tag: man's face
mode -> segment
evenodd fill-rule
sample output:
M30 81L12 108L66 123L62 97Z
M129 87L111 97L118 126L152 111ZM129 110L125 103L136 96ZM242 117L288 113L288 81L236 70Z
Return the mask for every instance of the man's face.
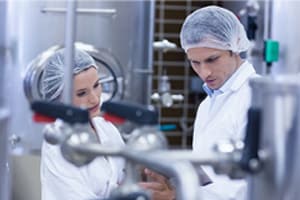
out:
M240 66L240 61L239 56L227 50L221 50L203 47L199 47L197 48L192 48L187 50L187 56L190 62L193 69L202 80L206 83L209 88L214 89L219 89L225 82L236 70Z

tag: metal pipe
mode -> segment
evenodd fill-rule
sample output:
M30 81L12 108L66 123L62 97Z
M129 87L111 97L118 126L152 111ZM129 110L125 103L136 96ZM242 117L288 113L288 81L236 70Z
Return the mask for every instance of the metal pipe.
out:
M73 79L73 70L72 70L74 54L74 45L76 33L76 8L77 4L76 0L71 0L67 2L66 25L65 34L65 58L64 79L63 101L63 102L68 104L72 104Z
M81 145L76 145L78 144L70 146L74 149L74 151L78 153L87 154L91 156L96 156L94 157L101 155L113 156L117 156L121 154L122 154L123 148L118 147L114 147L110 146L109 147L102 145L97 144Z
M176 157L175 155L181 151L167 151L166 150L166 154L158 155L164 151L146 151L142 153L129 148L115 148L102 146L98 144L93 144L85 145L75 144L70 146L76 153L80 153L85 154L91 156L99 156L103 155L114 156L121 156L127 159L144 165L150 169L157 171L169 177L173 177L177 182L176 199L183 200L195 200L199 199L198 192L198 187L200 186L197 173L196 173L195 169L186 157L191 158L196 162L196 154L189 156L192 152L187 151L179 156L183 161L172 160ZM209 163L208 158L204 158L205 163ZM168 157L170 152L172 152L172 157Z
M170 150L166 151L162 150L157 150L152 153L154 158L159 160L167 158L171 160L184 161L188 161L194 164L209 165L210 165L214 166L221 162L221 161L220 157L216 156L216 153L207 154L209 153L201 154L199 154L191 150Z
M134 95L128 96L129 100L135 102L140 103L147 106L150 105L150 98L152 91L153 52L153 43L155 8L155 4L154 0L148 1L138 1L134 4L137 4L141 17L136 22L143 22L137 29L139 36L134 40L143 42L135 45L144 47L139 51L134 50L135 53L132 58L132 68L130 76L131 76L128 84L129 88L128 94L136 94ZM143 86L142 93L137 93L136 91L140 90L141 85ZM135 59L138 57L140 59Z
M107 16L111 17L115 15L117 11L115 10L117 9L101 9L83 8L78 8L77 10L76 8L76 13L79 14L94 14L98 15ZM41 11L43 13L56 13L63 14L67 12L68 11L64 8L57 8L45 7L47 8L42 8Z
M270 23L271 25L270 18L270 14L271 16L270 10L270 6L271 2L269 1L265 1L264 6L265 7L264 10L264 38L265 40L269 38L270 38L271 35L270 32L271 34L270 29Z
M146 156L137 151L123 151L123 156L128 159L142 164L153 170L157 171L169 177L175 178L177 187L176 192L176 199L183 200L199 200L198 191L199 185L198 176L192 164L186 161L184 162L173 161L168 158L160 159L161 160L156 159L153 153L148 153L151 154Z
M0 66L2 66L0 69L0 77L1 75L0 82L0 90L1 94L4 94L4 73L5 67L7 63L6 62L7 43L6 39L7 33L6 34L7 28L7 23L6 21L7 15L6 11L7 7L7 3L5 0L4 2L0 2L0 26L2 27L0 30ZM0 106L3 106L4 104L4 95L1 95L0 98Z
M264 40L265 41L271 38L271 8L272 2L270 1L265 1L264 6L264 30L263 34ZM264 63L262 67L263 67L262 71L262 75L265 75L269 73L267 63Z
M5 90L5 70L8 67L7 56L8 45L7 40L7 9L8 1L0 1L0 27L2 27L0 30L0 87L0 93L2 94L0 98L0 200L9 200L9 191L10 191L8 171L8 127L9 111L5 104L4 97L6 93Z
M2 200L6 200L10 199L9 196L10 188L9 181L9 177L8 158L8 125L9 121L8 121L10 116L9 114L9 110L5 108L0 108L0 199Z
M217 154L212 152L211 154L206 153L204 154L199 154L190 150L157 150L155 151L143 152L143 157L151 156L151 157L156 159L157 160L163 160L167 158L167 159L180 161L187 161L191 162L195 164L210 165L214 166L221 162L222 162L222 158L218 156L217 155ZM123 156L127 156L126 152L135 151L127 147L127 149L115 147L108 147L101 145L97 144L81 145L77 145L77 144L71 147L78 153L87 154L91 156L97 156L101 155L116 156L120 155ZM229 160L224 158L224 162Z
M153 67L153 46L152 48L153 42L154 27L155 11L155 1L151 0L149 3L149 18L147 18L151 21L149 22L148 39L147 37L148 41L147 47L149 47L149 48L148 52L144 52L146 53L147 63L146 61L147 66L146 66L149 71L152 71ZM144 99L144 103L147 105L150 105L151 101L150 103L151 99L149 97L151 96L152 88L152 74L146 77L147 80L146 83L148 87L146 92L145 95L148 98Z

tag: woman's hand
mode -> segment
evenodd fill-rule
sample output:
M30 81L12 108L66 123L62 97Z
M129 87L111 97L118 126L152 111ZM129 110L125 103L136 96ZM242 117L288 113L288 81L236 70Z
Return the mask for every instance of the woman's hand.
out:
M145 174L150 181L146 182L140 182L139 185L143 188L147 190L150 190L152 196L152 200L175 200L175 190L170 184L167 178L146 168L144 171Z

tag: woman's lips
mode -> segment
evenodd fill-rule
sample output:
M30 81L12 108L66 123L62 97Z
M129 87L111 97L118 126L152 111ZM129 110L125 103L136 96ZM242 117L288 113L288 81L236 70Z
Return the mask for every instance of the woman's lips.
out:
M98 111L99 107L99 104L96 105L96 106L89 108L90 113L91 112L95 112Z

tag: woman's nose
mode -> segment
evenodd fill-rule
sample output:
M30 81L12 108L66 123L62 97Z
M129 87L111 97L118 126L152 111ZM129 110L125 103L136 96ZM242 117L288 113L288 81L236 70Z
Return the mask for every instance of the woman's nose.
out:
M97 103L98 99L100 98L96 92L92 92L89 97L90 104L91 103Z

